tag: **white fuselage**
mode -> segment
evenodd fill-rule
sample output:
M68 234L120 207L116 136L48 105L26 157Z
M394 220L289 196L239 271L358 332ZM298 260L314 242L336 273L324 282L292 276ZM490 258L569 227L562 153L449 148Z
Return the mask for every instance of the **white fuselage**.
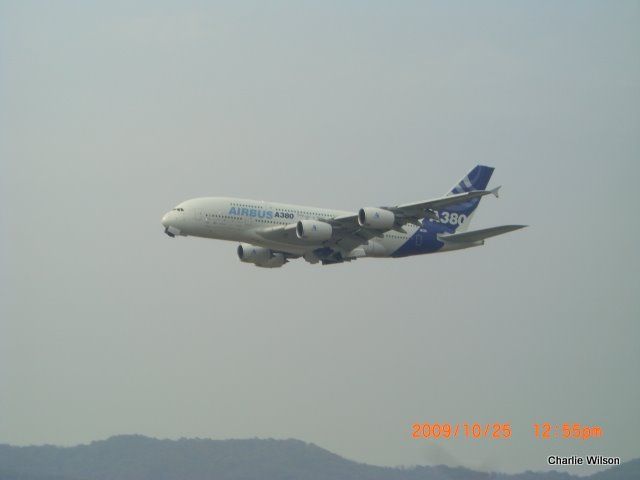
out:
M207 197L188 200L180 204L163 217L162 222L168 232L172 234L251 243L252 244L297 255L303 255L322 246L321 243L302 244L298 241L275 241L265 238L257 232L266 228L293 225L302 220L321 220L350 214L351 212L287 204L244 199L221 197ZM369 256L384 257L390 255L406 242L419 229L415 225L405 225L405 233L393 231L384 233L379 237L369 240L368 244L360 247L353 257Z

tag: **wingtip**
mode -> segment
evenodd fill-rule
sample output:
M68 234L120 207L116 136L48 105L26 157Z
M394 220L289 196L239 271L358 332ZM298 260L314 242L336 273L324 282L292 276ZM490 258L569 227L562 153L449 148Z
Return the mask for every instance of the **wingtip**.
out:
M501 187L502 186L498 186L490 191L496 198L499 198L499 191Z

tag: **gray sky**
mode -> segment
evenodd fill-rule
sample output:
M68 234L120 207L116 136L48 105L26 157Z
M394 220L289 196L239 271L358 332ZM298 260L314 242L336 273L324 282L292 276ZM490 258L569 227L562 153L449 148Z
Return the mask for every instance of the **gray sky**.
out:
M640 4L636 2L293 2L289 3L127 2L19 2L2 2L0 12L0 441L15 444L76 444L127 432L160 437L293 437L312 442L355 460L384 465L446 463L508 471L546 468L545 455L595 453L638 457L640 330L637 182L640 177ZM160 216L180 201L202 195L226 195L347 209L414 201L443 194L477 162L497 167L491 185L503 185L501 199L484 199L471 227L526 222L528 229L489 241L484 248L398 260L365 260L325 268L298 261L271 272L239 263L233 243L189 238L171 239L162 233ZM417 441L410 438L412 422L512 422L514 433L510 440ZM605 437L588 441L535 441L531 424L537 421L601 424Z

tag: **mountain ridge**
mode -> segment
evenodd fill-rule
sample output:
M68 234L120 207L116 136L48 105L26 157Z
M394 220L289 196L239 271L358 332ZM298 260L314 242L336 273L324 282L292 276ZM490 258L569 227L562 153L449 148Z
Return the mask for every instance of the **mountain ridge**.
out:
M585 477L557 471L535 472L528 471L514 474L475 471L462 467L435 466L391 467L374 466L349 460L314 444L295 439L237 439L219 440L196 438L158 439L135 434L119 435L74 446L13 446L0 443L0 480L136 480L140 479L169 480L247 480L251 479L300 480L496 480L623 480L640 477L640 458Z

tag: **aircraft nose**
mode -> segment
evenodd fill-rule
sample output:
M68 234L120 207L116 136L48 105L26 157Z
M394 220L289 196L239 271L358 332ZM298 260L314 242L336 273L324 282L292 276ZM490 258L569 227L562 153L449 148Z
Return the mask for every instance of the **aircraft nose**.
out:
M177 220L176 216L173 211L169 211L163 216L161 220L162 225L165 227L164 231L168 236L173 237L180 234L181 231L176 224L176 220Z

